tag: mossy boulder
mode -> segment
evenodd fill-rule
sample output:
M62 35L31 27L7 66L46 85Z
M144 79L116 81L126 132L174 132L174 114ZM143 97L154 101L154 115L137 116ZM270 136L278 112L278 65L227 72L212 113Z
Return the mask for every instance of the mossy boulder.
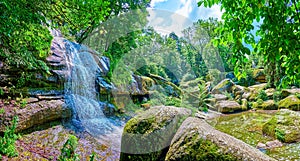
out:
M281 95L284 97L286 97L290 95L296 95L297 93L300 94L300 88L295 88L293 89L284 89L281 91Z
M137 115L126 123L122 136L121 147L121 154L120 161L137 160L144 160L148 161L153 160L164 160L165 155L168 150L170 144L172 139L180 125L184 120L186 118L191 115L191 111L189 109L181 108L170 106L157 106L149 109Z
M269 100L265 101L263 103L259 104L258 105L257 109L258 108L265 110L277 110L278 108L277 104L275 104L274 100Z
M242 160L269 161L274 160L261 152L257 149L229 135L219 131L215 129L202 119L192 117L188 117L182 124L178 130L176 134L172 140L171 145L166 157L165 161L179 161L214 160L224 160L228 161L235 160Z
M225 101L218 101L215 106L218 112L225 113L230 113L243 110L241 105L235 101L223 100Z
M279 100L278 106L279 104L279 108L286 108L291 110L300 111L300 99L298 97L294 95L291 95L289 96L284 99L280 101Z
M253 75L252 75L255 81L262 83L266 83L267 82L265 72L264 74L264 69L254 69L253 71Z
M281 141L288 143L296 142L300 141L300 114L294 111L293 111L286 109L282 109L274 116L267 122L263 125L263 129L262 130L264 134L275 138Z
M233 81L229 79L225 79L223 80L212 89L211 93L214 94L221 94L225 92L230 92L232 91L232 87L235 85Z
M256 92L263 90L267 88L268 84L266 83L260 83L262 84L257 84L249 87L247 88L251 90L249 91L258 91Z

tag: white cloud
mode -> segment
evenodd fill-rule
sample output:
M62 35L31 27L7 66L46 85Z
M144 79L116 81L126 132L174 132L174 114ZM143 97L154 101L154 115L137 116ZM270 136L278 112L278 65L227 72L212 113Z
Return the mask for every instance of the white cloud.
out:
M154 27L154 29L158 32L162 34L168 34L174 31L177 35L181 36L182 35L181 31L186 28L192 25L192 23L198 20L199 19L207 19L210 17L219 18L217 19L221 20L222 12L220 11L220 7L219 5L215 5L210 8L206 8L202 6L198 8L197 1L198 0L176 0L176 2L172 1L172 2L176 3L177 7L174 7L174 10L170 10L169 11L170 6L166 7L168 10L160 9L153 9L153 7L155 8L155 4L163 2L165 2L168 0L152 0L151 4L152 8L152 9L148 9L150 17L149 15L148 19L149 23L148 25ZM160 7L162 7L161 4Z
M152 7L156 6L155 5L155 4L167 1L168 0L151 0L150 5Z
M168 34L172 32L175 32L177 35L182 36L182 35L181 31L186 28L192 24L192 21L186 17L173 12L168 11L166 10L148 9L150 17L148 17L149 23L148 25L153 27L156 31L164 35Z
M193 9L193 7L195 0L180 0L182 6L177 10L174 12L176 13L186 17L190 17L189 16Z

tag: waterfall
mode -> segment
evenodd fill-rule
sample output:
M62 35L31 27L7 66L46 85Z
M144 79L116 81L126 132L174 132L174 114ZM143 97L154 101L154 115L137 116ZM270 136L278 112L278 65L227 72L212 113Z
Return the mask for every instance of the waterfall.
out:
M67 66L68 70L66 75L69 75L65 83L65 96L67 105L72 108L73 114L72 123L77 127L81 127L88 132L93 135L106 134L113 131L114 126L111 122L103 113L102 108L102 104L96 100L96 73L99 67L92 54L88 52L87 48L81 45L68 41L67 40L65 45L66 49L66 58Z

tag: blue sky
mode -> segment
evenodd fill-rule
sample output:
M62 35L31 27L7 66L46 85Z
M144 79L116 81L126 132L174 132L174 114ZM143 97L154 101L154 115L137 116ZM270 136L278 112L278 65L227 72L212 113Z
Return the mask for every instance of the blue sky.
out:
M222 12L220 10L220 6L216 5L211 8L197 7L197 0L151 0L151 6L148 10L150 14L149 21L149 25L154 27L157 31L163 34L167 34L173 31L177 34L181 36L181 31L186 28L199 19L206 19L210 17L221 19Z

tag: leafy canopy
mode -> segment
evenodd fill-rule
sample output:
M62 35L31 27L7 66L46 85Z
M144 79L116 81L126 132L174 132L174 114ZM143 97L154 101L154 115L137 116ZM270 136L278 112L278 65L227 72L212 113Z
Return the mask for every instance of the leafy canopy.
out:
M0 3L0 15L1 19L0 24L0 61L8 65L10 69L14 69L16 78L23 78L20 80L26 80L38 71L45 74L50 74L47 66L45 60L49 54L52 37L49 31L49 28L56 28L60 29L65 37L76 39L76 41L80 43L97 27L112 16L116 16L123 12L127 12L131 9L145 8L149 4L150 0L142 0L140 1L132 0L76 0L78 1L71 0L2 0ZM19 87L26 85L26 82L22 81Z
M243 65L249 61L246 55L257 54L264 58L264 66L268 74L271 85L283 87L290 85L300 85L300 11L300 2L296 0L216 0L200 0L198 3L199 6L211 7L215 4L220 4L223 11L222 19L224 20L224 27L218 29L221 35L216 41L221 44L233 43L233 61L237 64L235 68L235 74L241 77L246 75L244 72L240 70ZM255 51L251 51L243 45L244 42L251 45ZM253 32L254 24L258 24L259 28L256 33Z

